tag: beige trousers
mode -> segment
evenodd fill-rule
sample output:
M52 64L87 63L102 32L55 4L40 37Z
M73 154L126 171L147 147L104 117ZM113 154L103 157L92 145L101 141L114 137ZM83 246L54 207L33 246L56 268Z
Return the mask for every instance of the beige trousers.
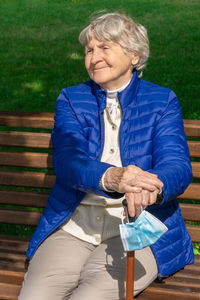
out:
M61 229L59 229L45 240L38 249L30 262L28 270L25 276L22 288L18 300L76 300L116 300L125 298L126 272L126 254L123 249L120 237L110 239L97 246L91 244L83 241L69 234ZM146 248L135 252L135 289L134 293L137 294L149 285L157 276L158 271L155 259L150 248Z

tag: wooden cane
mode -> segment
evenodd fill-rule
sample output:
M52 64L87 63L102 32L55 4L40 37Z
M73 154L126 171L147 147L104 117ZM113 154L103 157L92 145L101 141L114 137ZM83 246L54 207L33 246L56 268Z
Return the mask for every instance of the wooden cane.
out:
M128 251L127 253L126 274L126 300L133 300L134 298L134 265L135 251ZM134 222L135 221L135 217L130 217L128 211L127 202L125 198L122 203L125 209L126 209L126 213L128 217L128 221L130 222Z
M130 300L134 299L134 265L135 251L128 251L127 254L127 261L126 278L126 300Z
M128 251L127 254L127 260L126 279L126 300L130 300L134 299L134 265L135 251ZM127 212L129 222L133 222L135 221L135 217L130 217L128 213L128 208L126 199L125 198L122 202L123 205L126 209L126 214ZM162 201L160 192L157 196L156 204L158 204Z

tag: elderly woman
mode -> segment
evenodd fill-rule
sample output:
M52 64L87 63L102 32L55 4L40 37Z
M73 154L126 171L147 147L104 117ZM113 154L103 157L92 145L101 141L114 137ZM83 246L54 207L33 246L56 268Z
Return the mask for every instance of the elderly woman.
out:
M91 80L79 85L63 89L56 103L55 125L52 133L54 166L56 177L56 182L50 194L47 205L41 218L37 229L31 241L27 252L30 262L19 298L21 300L57 300L61 299L80 300L109 300L123 299L125 295L125 279L126 259L119 233L119 225L121 221L122 199L127 198L129 216L138 216L142 207L157 217L168 227L168 231L152 246L136 251L135 256L135 294L139 293L155 279L165 277L193 262L193 250L190 238L186 229L176 197L184 192L192 177L189 153L184 133L181 111L176 95L170 90L140 79L149 55L149 49L147 33L144 27L125 15L116 13L102 15L95 19L81 33L79 38L81 43L85 48L85 65ZM160 204L155 204L159 192Z

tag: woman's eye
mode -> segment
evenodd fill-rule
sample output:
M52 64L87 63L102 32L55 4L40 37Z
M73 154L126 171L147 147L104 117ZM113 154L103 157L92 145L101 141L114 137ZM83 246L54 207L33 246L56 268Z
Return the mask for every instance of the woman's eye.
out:
M108 46L104 46L103 48L104 50L108 50L110 48Z
M86 52L86 54L91 54L92 53L92 49L87 49Z

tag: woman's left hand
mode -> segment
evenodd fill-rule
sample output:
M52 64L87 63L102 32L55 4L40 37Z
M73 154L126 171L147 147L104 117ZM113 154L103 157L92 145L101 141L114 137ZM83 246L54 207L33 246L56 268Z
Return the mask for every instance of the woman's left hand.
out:
M157 195L159 191L159 189L154 190L156 191L151 192L143 189L141 192L137 193L132 192L124 194L127 201L129 215L132 217L136 216L137 218L141 212L141 208L145 208L149 205L151 205L155 203L157 198Z

